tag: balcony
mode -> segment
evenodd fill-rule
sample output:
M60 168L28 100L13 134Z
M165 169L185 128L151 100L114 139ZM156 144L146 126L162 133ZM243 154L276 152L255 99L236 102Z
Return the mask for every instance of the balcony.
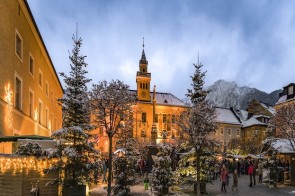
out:
M151 77L151 73L143 72L139 72L138 70L137 75L138 76Z

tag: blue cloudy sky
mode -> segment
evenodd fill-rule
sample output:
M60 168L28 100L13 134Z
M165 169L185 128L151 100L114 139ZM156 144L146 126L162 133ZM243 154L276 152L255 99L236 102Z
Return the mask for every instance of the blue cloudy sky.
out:
M182 99L190 85L190 75L194 73L193 63L197 63L199 54L201 62L207 72L205 81L207 86L212 84L219 79L237 82L239 86L251 86L267 92L279 89L295 80L295 1L287 0L280 1L276 0L213 0L207 1L199 0L51 0L27 0L57 71L69 73L69 66L68 51L72 50L73 44L71 39L76 30L76 23L78 22L78 34L83 40L82 53L87 56L86 62L90 65L86 68L89 72L88 77L93 79L92 84L102 80L120 79L135 89L135 78L142 49L142 37L145 37L145 50L149 65L149 70L152 74L151 85L157 84L157 91L164 92L170 92Z

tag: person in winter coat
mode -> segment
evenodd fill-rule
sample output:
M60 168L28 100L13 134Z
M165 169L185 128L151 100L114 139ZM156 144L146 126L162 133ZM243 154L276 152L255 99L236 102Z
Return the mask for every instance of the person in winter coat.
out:
M250 160L250 163L248 169L248 174L250 178L250 182L249 187L253 187L252 181L253 175L253 164Z
M146 177L144 180L144 189L147 190L148 190L149 184L149 179L147 174Z
M221 191L224 192L222 191L226 192L226 186L227 178L228 174L226 169L224 165L221 170L220 178L222 183Z
M107 170L107 162L105 161L101 162L103 163L102 167L103 171L103 176L102 183L106 183L107 182L106 178Z
M232 192L236 186L236 188L237 192L238 190L238 173L236 169L233 174L233 179Z
M215 175L214 178L216 181L218 178L219 173L220 175L220 167L218 163L215 163L214 170Z
M262 183L262 177L263 165L261 161L259 161L258 168L258 174L259 178L258 183Z

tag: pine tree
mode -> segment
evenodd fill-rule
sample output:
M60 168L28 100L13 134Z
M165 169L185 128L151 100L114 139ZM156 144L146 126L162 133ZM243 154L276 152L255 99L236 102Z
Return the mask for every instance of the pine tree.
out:
M172 151L172 149L169 145L161 144L157 146L159 151L157 154L157 156L153 156L153 160L155 164L153 165L152 172L151 186L152 186L154 190L158 191L159 194L162 195L168 194L169 190L170 185L171 187L172 181L172 177L171 160L170 156Z
M82 43L82 38L77 39L73 36L74 46L72 53L69 57L71 64L70 63L71 70L69 76L68 76L63 73L60 74L64 79L66 85L65 94L59 101L62 107L63 120L61 129L53 133L52 137L57 140L57 150L50 152L50 157L59 157L59 162L50 169L53 170L55 169L60 171L64 176L59 178L61 185L68 186L73 186L80 185L97 180L100 166L98 154L94 147L94 142L93 135L90 133L93 128L90 124L90 106L86 84L91 80L86 78L85 74L88 72L84 69L87 65L84 60L86 56L80 55L80 50Z
M134 148L136 143L134 139L129 136L130 131L120 134L120 138L123 138L117 141L117 148L122 149L124 149L124 153L122 156L118 156L114 158L114 166L116 169L114 173L115 183L114 190L113 190L115 195L121 196L125 196L129 194L130 190L130 186L134 185L136 181L136 176L135 178L136 171L135 171L137 160L136 156L136 152Z
M195 149L190 142L184 142L186 143L182 143L180 147L180 151L185 152L180 157L178 164L179 165L177 169L174 173L174 183L178 185L181 184L188 185L192 185L196 183L197 181L197 159ZM211 176L207 175L209 171L213 171L214 169L213 165L211 164L214 159L213 155L214 154L204 149L202 154L200 157L200 181L205 183L206 182L210 182L212 181Z
M195 72L193 76L191 76L192 82L191 86L192 84L193 89L188 89L188 93L186 95L190 100L193 105L196 105L204 101L208 93L205 89L204 91L204 81L206 73L206 71L204 72L202 72L201 67L202 69L203 65L199 63L197 64L193 64L195 68Z
M204 155L204 150L215 143L209 140L208 140L207 136L217 128L216 117L214 108L207 103L205 99L208 91L204 90L204 79L206 72L202 72L201 68L203 65L198 63L193 65L196 69L193 76L191 76L192 80L192 89L188 89L188 93L186 96L190 99L191 103L191 107L185 111L180 115L177 123L181 130L185 133L188 138L188 140L194 149L195 151L196 163L197 177L196 175L194 190L197 191L197 194L200 194L201 170L202 166L201 161L201 156Z

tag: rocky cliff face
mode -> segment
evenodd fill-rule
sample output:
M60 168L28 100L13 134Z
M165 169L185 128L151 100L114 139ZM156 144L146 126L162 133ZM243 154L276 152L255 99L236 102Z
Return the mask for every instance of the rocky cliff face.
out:
M248 102L255 98L262 102L267 103L271 105L274 105L277 101L279 97L279 92L280 94L281 90L277 90L272 92L269 94L259 90L255 88L250 88L245 86L243 87L238 87L236 83L234 82L230 82L223 80L217 80L213 85L209 86L207 90L209 90L210 91L206 98L209 102L209 103L219 107L227 107L225 108L233 107L239 109L246 109L248 105Z

